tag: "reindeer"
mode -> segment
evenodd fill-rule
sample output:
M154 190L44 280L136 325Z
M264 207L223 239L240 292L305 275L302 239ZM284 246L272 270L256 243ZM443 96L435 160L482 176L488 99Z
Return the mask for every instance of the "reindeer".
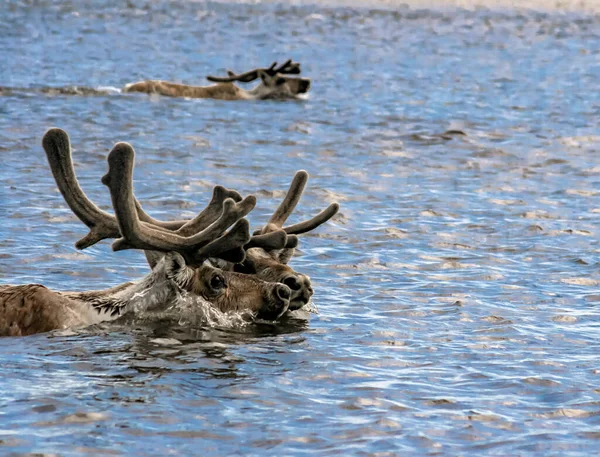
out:
M288 264L294 254L297 243L297 235L309 232L331 219L339 210L339 203L331 203L327 208L309 220L285 227L283 225L293 212L302 195L309 176L306 171L302 170L297 172L284 198L265 226L254 232L254 236L266 236L270 234L274 235L282 229L288 236L287 244L283 248L270 246L254 247L247 249L245 259L238 263L227 262L222 259L213 260L212 263L224 270L240 272L252 275L264 281L283 283L291 289L289 311L298 310L308 304L313 294L311 282L308 276L294 271Z
M293 227L315 227L323 223L317 217L286 229L270 227L250 237L248 221L244 218L255 206L256 198L251 195L244 198L235 191L216 185L213 196L206 208L190 220L164 222L154 219L145 212L133 194L134 149L127 143L117 143L108 155L108 172L101 180L109 189L115 216L102 211L85 194L79 185L73 168L70 143L67 133L59 129L50 129L45 135L42 143L58 188L72 211L91 231L76 243L77 249L85 249L104 239L116 238L112 250L142 249L153 271L141 281L125 283L109 289L85 292L55 292L37 284L17 286L0 286L0 336L28 335L68 327L79 327L116 319L124 314L154 312L172 307L183 296L190 296L204 303L209 303L222 311L249 310L260 318L276 320L289 308L292 291L285 283L261 281L260 276L222 270L211 265L207 260L235 265L246 260L246 253L258 248L267 253L279 250L292 250L299 244L296 234L305 232Z
M300 74L300 64L289 60L279 67L275 61L269 68L258 68L238 75L228 70L228 77L221 77L207 76L208 80L217 84L210 86L195 86L180 84L157 80L149 80L128 84L123 88L122 92L138 92L175 97L200 98L208 98L224 100L254 100L295 98L300 94L308 92L311 83L310 79L284 76L291 74ZM261 80L260 84L251 90L246 90L234 85L233 82L238 81L242 83L248 83L259 79Z

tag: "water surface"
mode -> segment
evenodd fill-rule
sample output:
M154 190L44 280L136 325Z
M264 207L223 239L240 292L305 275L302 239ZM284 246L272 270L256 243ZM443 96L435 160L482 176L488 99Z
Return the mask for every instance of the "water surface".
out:
M45 453L63 455L358 455L586 455L598 448L600 411L598 226L599 212L600 17L579 13L521 11L384 9L232 3L115 1L65 2L46 0L37 2L10 2L0 5L0 152L3 164L0 170L0 275L2 283L41 283L58 290L98 289L143 276L149 270L140 252L112 252L108 241L80 253L72 244L87 231L66 207L55 186L40 144L43 133L52 125L70 132L80 183L91 198L109 210L109 194L99 180L106 170L105 156L116 141L129 141L136 149L135 190L147 209L159 218L191 217L202 208L216 183L258 196L258 207L250 217L253 227L265 222L297 169L308 169L312 179L293 220L310 217L334 200L342 203L341 215L304 239L292 266L313 278L318 315L243 327L144 323L0 340L0 454ZM296 102L232 102L162 98L117 92L126 83L150 77L202 85L205 75L265 66L291 57L300 62L314 85L307 100ZM64 95L46 89L77 86L101 90L84 96Z

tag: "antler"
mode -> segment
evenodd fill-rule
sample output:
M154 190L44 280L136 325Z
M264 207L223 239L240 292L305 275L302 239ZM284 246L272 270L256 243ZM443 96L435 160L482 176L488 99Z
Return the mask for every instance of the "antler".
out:
M282 202L273 214L266 225L262 229L255 231L255 235L262 235L282 229L287 234L291 243L298 242L297 237L293 236L308 232L318 227L333 217L339 210L339 203L331 203L327 208L312 218L307 220L287 227L282 226L293 212L301 197L309 177L307 171L301 170L296 173L288 191ZM286 245L286 247L296 247L292 246Z
M80 187L73 167L71 146L68 134L62 129L52 128L44 135L42 144L47 156L50 167L58 187L66 202L70 208L81 221L90 228L90 233L75 243L77 249L85 249L104 239L121 237L116 217L102 210L90 200ZM230 198L236 201L241 201L242 199L238 192L226 189L221 186L215 186L212 199L206 208L192 220L185 220L164 222L154 219L145 212L138 201L133 197L140 220L154 226L158 229L173 230L182 235L188 235L205 228L216 220L221 213L224 200Z
M207 227L218 218L222 210L223 202L228 198L232 199L236 202L242 201L242 197L237 191L224 188L223 186L218 185L213 188L213 195L211 200L205 209L194 218L189 220L169 221L161 221L152 217L145 212L137 200L135 202L139 219L144 222L175 232L180 235L187 236Z
M224 201L229 198L238 203L243 199L237 191L227 189L221 186L215 186L212 199L204 210L193 219L186 221L161 221L153 218L143 211L138 201L135 200L137 212L140 221L148 223L156 227L165 229L171 231L176 235L189 236L199 231L203 230L218 219L222 211ZM293 243L293 239L288 236L284 230L275 230L267 234L256 234L252 236L245 249L253 247L261 247L265 249L281 249L291 243Z
M42 144L47 156L49 164L58 187L65 201L73 212L91 230L88 234L76 242L77 249L85 249L106 238L115 238L120 236L119 228L114 217L98 208L86 195L81 188L77 180L73 166L69 138L66 132L57 128L52 128L44 135Z
M155 226L141 222L137 212L132 182L134 158L135 154L133 149L128 143L118 143L109 154L108 159L109 171L101 180L109 188L121 237L113 243L113 250L133 249L132 248L165 252L176 251L183 255L189 265L199 264L209 257L218 257L231 262L241 262L245 256L244 245L250 241L249 224L243 217L253 209L256 203L255 196L249 196L239 202L229 198L224 200L221 214L218 219L203 230L190 236L183 236L176 233L159 229ZM227 233L223 234L232 224L234 225Z
M68 135L63 129L51 128L44 136L42 143L57 185L65 201L76 216L90 228L90 232L74 245L79 249L85 249L105 239L121 237L121 231L117 218L101 209L90 200L80 187L73 167L71 146ZM213 225L222 215L226 200L233 200L234 203L243 201L239 193L221 186L215 186L212 198L205 209L191 220L161 221L153 218L146 213L132 193L133 202L141 225L155 230L173 234L182 238L190 237L211 227L211 231L203 233L219 238L223 233L219 233L218 226ZM281 248L288 243L287 236L282 229L265 235L253 236L248 242L248 247L262 247L266 249L274 249ZM226 254L227 258L242 258L240 249L236 249ZM146 253L151 268L156 262L155 257ZM125 249L128 245L122 242L121 249ZM123 149L123 145L118 145L117 149Z
M300 63L294 62L290 58L283 64L279 68L275 68L277 63L275 61L267 71L267 72L271 77L278 73L283 74L300 74L301 72Z
M256 80L259 76L259 71L262 71L266 73L270 76L275 76L277 73L282 74L300 74L301 71L299 63L294 62L290 59L279 67L277 67L277 62L275 62L268 68L261 68L252 70L238 75L228 69L228 77L221 77L207 76L207 79L212 82L232 82L237 81L247 83Z

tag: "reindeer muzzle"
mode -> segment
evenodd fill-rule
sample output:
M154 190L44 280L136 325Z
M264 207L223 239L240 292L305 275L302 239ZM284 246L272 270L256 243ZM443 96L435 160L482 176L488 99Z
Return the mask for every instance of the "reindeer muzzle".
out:
M301 79L299 85L299 93L305 93L309 90L311 85L311 81L307 79Z

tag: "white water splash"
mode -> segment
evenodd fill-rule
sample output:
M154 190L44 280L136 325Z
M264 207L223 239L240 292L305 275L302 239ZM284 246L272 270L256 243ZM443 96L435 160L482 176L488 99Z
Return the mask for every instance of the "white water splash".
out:
M174 303L167 311L172 312L174 316L178 316L179 325L191 325L193 326L204 325L212 327L237 328L242 328L250 324L254 321L254 315L249 311L239 311L223 312L214 307L213 305L200 297L184 292L178 296Z
M99 86L95 89L102 92L106 92L110 94L118 94L122 93L122 90L123 89L112 86Z
M311 301L306 304L306 305L299 309L302 311L304 311L311 314L319 314L319 311L316 305L313 301Z

